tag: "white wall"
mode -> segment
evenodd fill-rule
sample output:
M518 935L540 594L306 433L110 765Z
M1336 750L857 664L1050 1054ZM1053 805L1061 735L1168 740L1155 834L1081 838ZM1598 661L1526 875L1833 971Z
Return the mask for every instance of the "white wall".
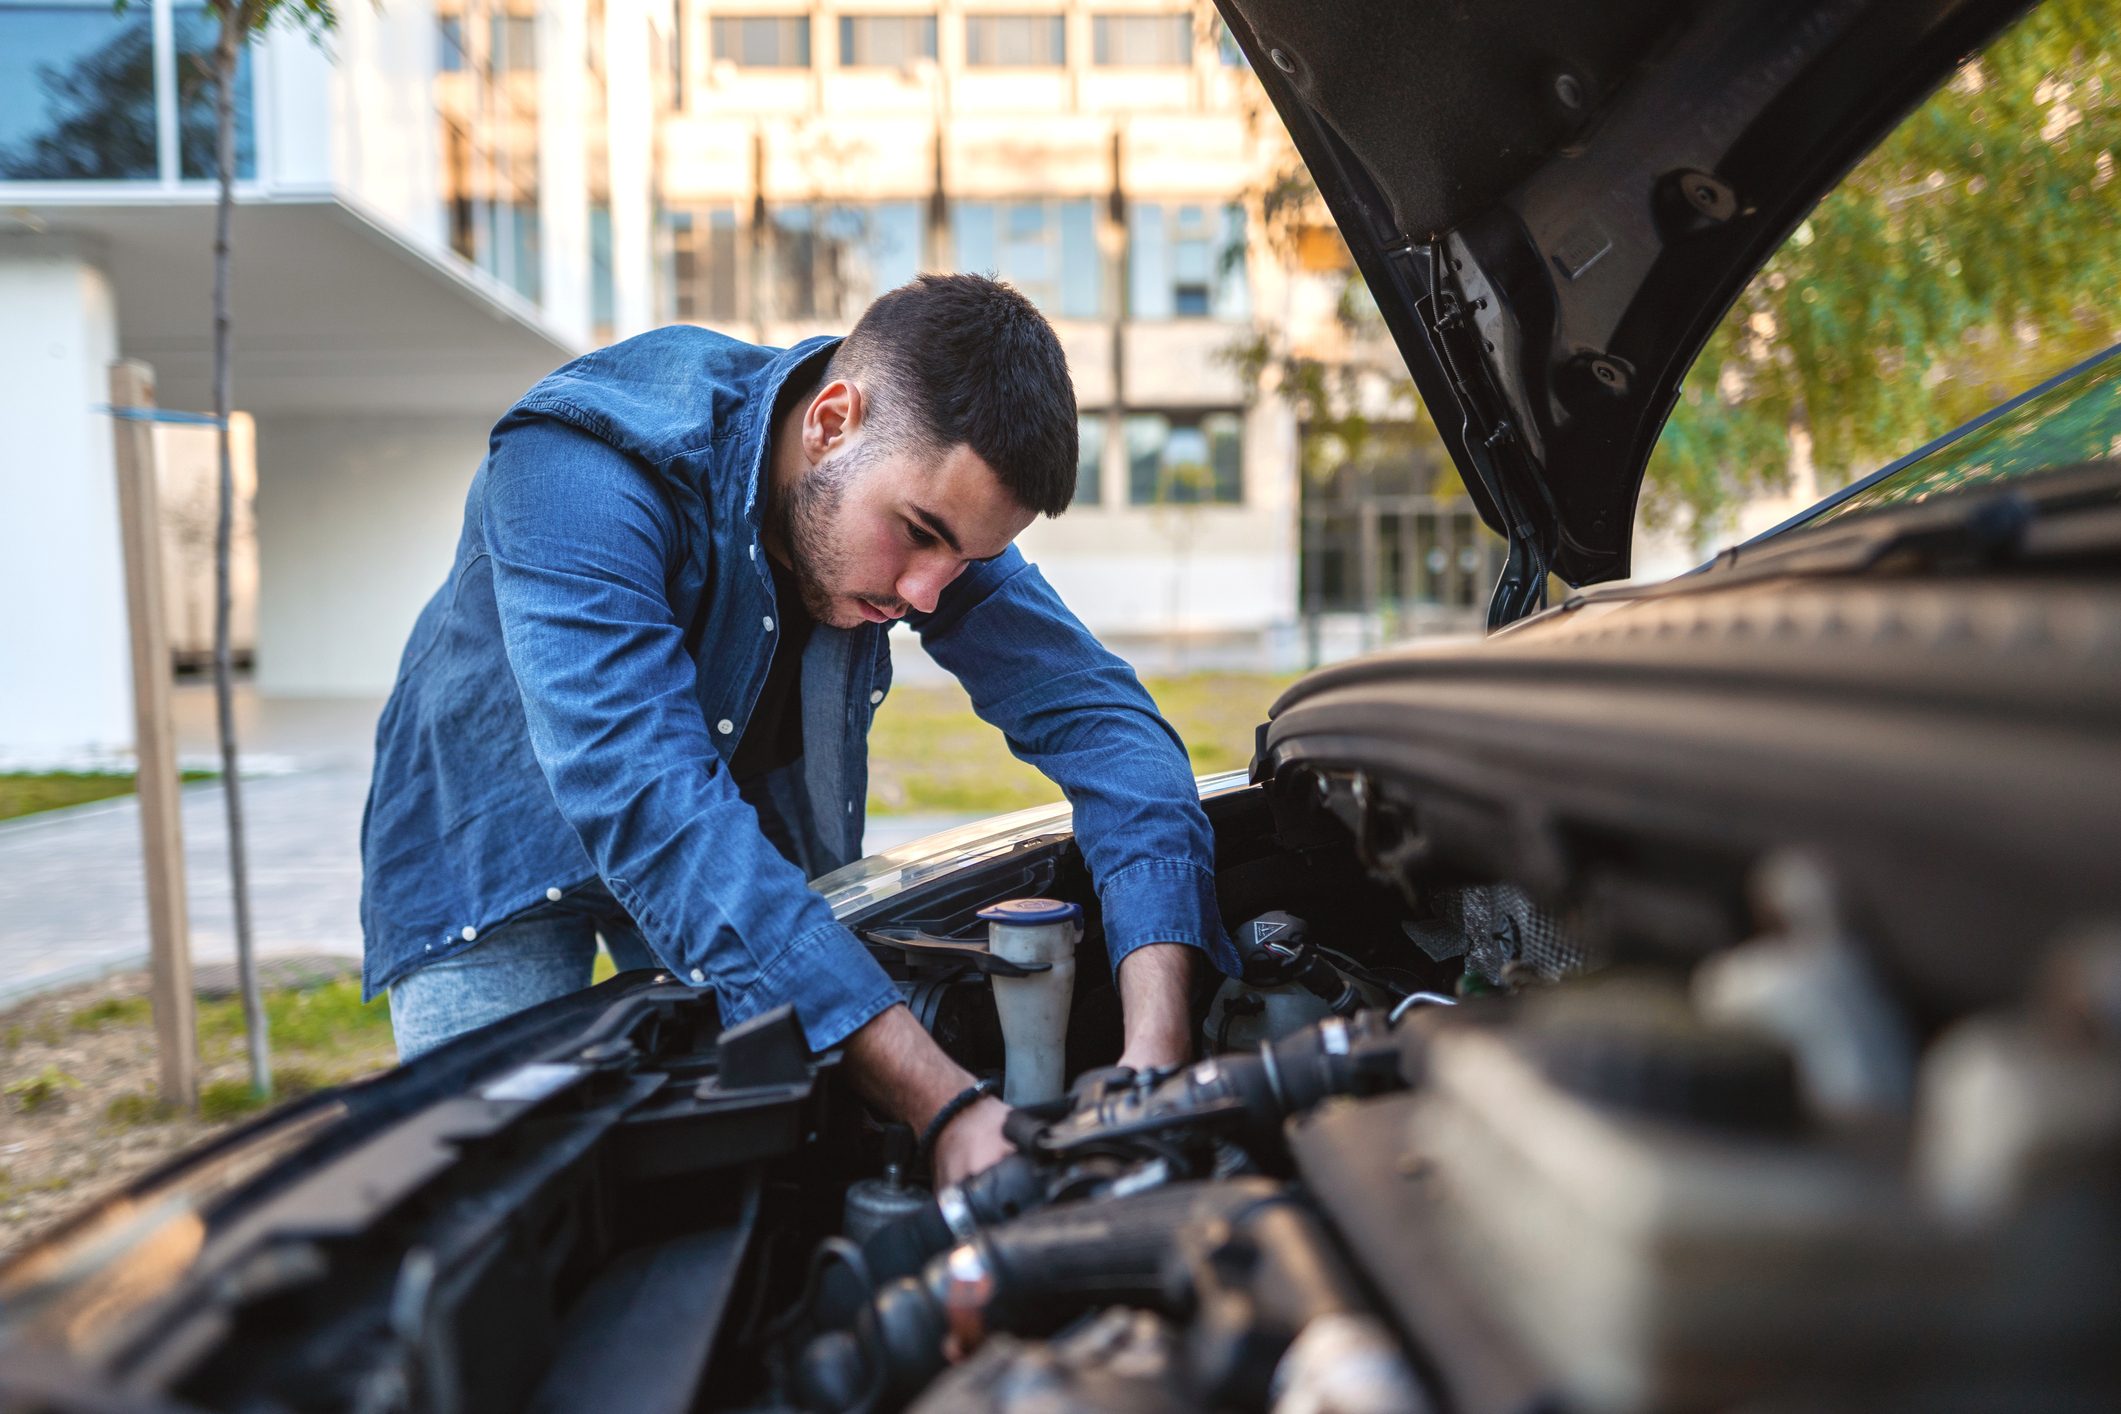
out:
M408 632L421 607L446 578L460 526L464 494L484 450L491 419L415 420L382 418L260 420L257 435L260 570L257 680L261 693L281 695L368 695L388 691Z
M66 241L30 236L0 236L0 308L8 334L0 344L0 554L0 758L26 763L121 751L131 744L130 671L115 487L113 422L93 408L109 402L108 366L118 353L116 315L110 287L84 247Z

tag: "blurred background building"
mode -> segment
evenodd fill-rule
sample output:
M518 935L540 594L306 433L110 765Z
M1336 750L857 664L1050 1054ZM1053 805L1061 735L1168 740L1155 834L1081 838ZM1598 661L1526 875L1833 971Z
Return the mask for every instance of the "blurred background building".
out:
M410 620L439 581L490 421L542 373L582 350L668 321L692 321L772 344L847 328L874 295L927 268L992 271L1034 297L1060 330L1076 380L1083 458L1076 509L1027 533L1023 543L1089 625L1146 668L1293 667L1405 634L1475 627L1499 552L1423 438L1382 336L1350 332L1345 254L1318 213L1273 214L1289 150L1240 55L1205 8L1159 0L794 3L790 0L398 0L344 7L329 39L275 31L252 48L242 79L235 258L236 396L255 435L251 649L262 694L371 696L387 689ZM0 711L0 752L57 753L123 744L130 735L105 367L120 355L152 363L166 409L209 406L212 92L195 63L211 44L207 11L183 0L0 0L0 414L12 432L0 469L0 595L38 612L0 614L0 657L11 681ZM1362 369L1352 383L1363 435L1318 425L1296 369ZM173 503L212 470L205 430L166 430Z

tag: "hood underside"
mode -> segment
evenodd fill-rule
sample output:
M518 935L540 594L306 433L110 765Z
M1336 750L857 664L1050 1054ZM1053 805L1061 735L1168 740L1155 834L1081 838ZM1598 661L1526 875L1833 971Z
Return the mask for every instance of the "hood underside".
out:
M1575 586L1626 576L1636 496L1648 458L1690 363L1744 284L1839 177L1981 44L2027 6L2024 0L1681 0L1598 6L1531 0L1339 0L1216 0L1308 165L1486 523L1513 543L1490 623L1507 622L1538 606L1548 572Z

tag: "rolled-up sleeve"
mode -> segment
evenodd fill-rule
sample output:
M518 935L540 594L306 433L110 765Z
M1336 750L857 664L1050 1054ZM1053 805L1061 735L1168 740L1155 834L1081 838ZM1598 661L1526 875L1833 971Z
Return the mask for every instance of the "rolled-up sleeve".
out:
M698 694L698 674L664 586L689 537L651 469L588 433L555 420L520 416L496 429L486 472L482 523L507 658L521 693L532 748L561 813L578 835L599 873L665 964L692 983L713 987L727 1023L791 1002L814 1050L832 1047L900 998L885 972L766 838L754 811L735 788L708 731Z
M1076 837L1097 885L1110 958L1115 969L1129 953L1150 943L1173 942L1200 948L1227 974L1240 970L1217 909L1212 838L1186 750L1128 664L1098 643L1034 567L1013 548L994 561L973 565L948 588L934 612L911 619L930 655L964 684L980 717L1001 729L1013 753L1055 781L1073 807Z

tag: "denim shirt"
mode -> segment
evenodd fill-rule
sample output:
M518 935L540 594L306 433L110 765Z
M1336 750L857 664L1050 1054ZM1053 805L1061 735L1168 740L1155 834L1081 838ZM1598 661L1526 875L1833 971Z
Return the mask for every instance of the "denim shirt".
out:
M900 997L895 985L806 881L860 856L867 780L866 734L891 678L886 626L815 627L801 660L802 757L763 783L795 861L776 849L726 771L766 677L780 627L761 529L774 397L796 370L829 354L830 338L775 351L688 326L655 331L577 359L540 382L497 423L470 490L453 570L415 624L378 729L376 765L362 830L366 994L480 942L526 911L602 882L677 977L715 990L727 1023L791 1002L814 1049L834 1046ZM1152 941L1201 946L1227 972L1236 966L1216 908L1210 835L1183 747L1126 664L1100 646L1014 547L994 561L969 565L929 612L906 617L933 658L963 682L979 715L1063 789L1099 893L1112 963Z

